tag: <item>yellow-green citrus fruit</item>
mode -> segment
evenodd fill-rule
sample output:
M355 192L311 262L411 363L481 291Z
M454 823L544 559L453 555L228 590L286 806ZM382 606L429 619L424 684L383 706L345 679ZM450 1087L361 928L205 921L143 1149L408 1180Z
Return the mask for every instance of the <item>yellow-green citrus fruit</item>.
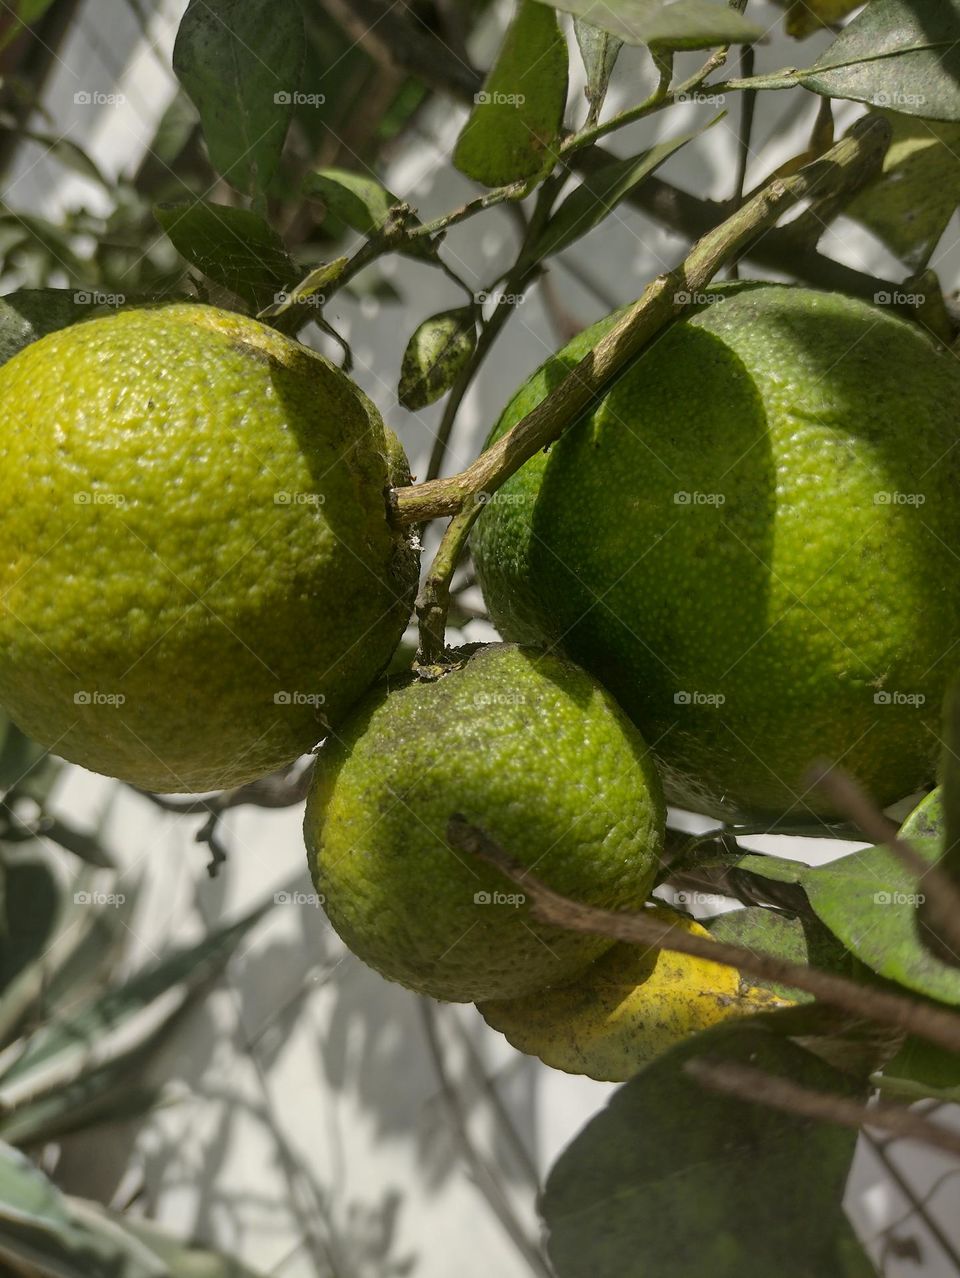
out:
M403 454L367 398L329 361L253 320L202 305L179 304L118 313L55 332L28 346L0 369L0 701L24 732L71 761L154 790L193 791L236 785L268 772L312 748L386 665L407 621L418 571L417 552L387 522L384 492L392 482L406 482Z
M832 811L804 778L812 762L825 757L851 771L882 805L904 797L929 782L936 768L941 696L960 659L960 370L956 357L935 347L916 326L857 300L798 288L751 286L731 293L668 329L632 363L588 414L510 479L485 505L472 541L482 588L496 626L506 639L557 646L599 678L634 718L663 765L666 796L682 806L718 815ZM580 335L519 391L494 431L499 435L530 411L613 323L614 316Z
M568 986L536 992L523 998L487 1001L477 1006L486 1021L520 1051L537 1057L554 1068L604 1081L623 1081L633 1076L644 1065L679 1042L726 1019L772 1010L789 1004L772 993L749 985L736 969L682 953L617 942ZM696 922L666 907L652 907L646 915L702 938L710 934Z
M533 918L523 888L447 842L448 821L457 813L478 826L556 891L605 908L638 908L647 897L662 847L664 810L659 781L645 743L605 690L567 660L504 644L462 651L463 660L433 681L400 680L370 694L320 752L304 825L312 872L330 920L350 949L386 977L435 998L457 1001L516 996L568 980L610 946L608 940L543 925Z

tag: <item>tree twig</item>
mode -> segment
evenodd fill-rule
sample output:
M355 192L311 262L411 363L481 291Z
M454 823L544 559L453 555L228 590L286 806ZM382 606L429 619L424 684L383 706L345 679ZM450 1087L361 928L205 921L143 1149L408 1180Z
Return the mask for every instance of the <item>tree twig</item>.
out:
M778 219L785 210L804 198L831 198L839 185L852 189L877 169L890 139L890 125L881 117L868 117L857 122L846 136L821 158L788 178L774 179L718 227L704 235L677 269L655 279L616 325L533 411L521 420L465 470L453 476L390 491L390 519L397 526L453 514L460 510L468 497L480 491L493 492L528 459L559 436L618 372L629 363L662 326L688 306L691 296L701 291L720 267Z
M809 780L825 793L837 809L847 815L872 842L888 847L904 867L929 889L923 904L924 919L938 944L932 946L943 961L960 962L960 887L940 865L929 862L907 841L899 837L895 828L862 790L850 775L829 763L819 763L809 772Z
M933 1123L907 1108L881 1101L866 1105L849 1097L821 1092L748 1065L700 1056L684 1063L682 1069L708 1089L789 1113L856 1129L867 1127L883 1129L901 1137L919 1141L960 1158L960 1134L938 1124Z
M623 913L596 908L564 897L536 878L483 831L458 814L451 817L446 834L451 845L492 865L511 881L522 886L531 900L534 917L559 927L637 944L679 952L736 968L752 977L797 988L856 1016L890 1024L941 1045L951 1052L960 1052L960 1016L929 1003L870 985L857 983L838 975L710 938L693 935L678 926L662 923L642 913Z

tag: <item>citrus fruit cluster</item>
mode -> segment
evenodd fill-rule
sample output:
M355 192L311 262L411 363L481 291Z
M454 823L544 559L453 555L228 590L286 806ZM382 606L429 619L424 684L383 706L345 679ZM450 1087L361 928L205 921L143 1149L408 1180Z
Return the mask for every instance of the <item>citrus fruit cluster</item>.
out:
M543 926L519 884L457 850L447 826L460 813L557 892L611 910L642 910L661 870L666 798L697 811L731 817L831 812L811 788L807 769L820 756L844 765L884 804L930 783L938 754L939 711L960 636L960 453L955 444L959 367L911 325L862 302L798 288L750 285L720 289L659 337L552 447L526 464L486 503L472 541L482 589L504 643L449 651L441 665L377 682L406 628L418 576L418 541L388 518L387 490L410 481L403 450L360 390L327 360L252 320L196 303L146 308L77 324L32 343L0 370L0 702L30 735L67 758L150 789L187 791L240 785L322 744L304 823L311 870L331 921L353 951L387 977L434 998L477 1002L489 1023L557 1067L615 1079L700 1027L777 1004L730 969L675 953L613 945L609 938ZM507 406L493 439L526 415L617 320L616 314L585 331L539 370ZM700 933L693 922L657 906L651 915Z

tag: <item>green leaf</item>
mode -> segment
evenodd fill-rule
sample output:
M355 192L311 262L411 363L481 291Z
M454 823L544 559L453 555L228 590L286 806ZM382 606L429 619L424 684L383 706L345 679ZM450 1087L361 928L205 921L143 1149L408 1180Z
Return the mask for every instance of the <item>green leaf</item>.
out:
M10 0L5 5L5 16L10 25L0 38L0 50L5 49L22 32L24 28L37 22L52 5L53 0Z
M914 991L953 1005L960 1005L960 969L939 959L922 943L917 905L923 901L922 885L887 848L879 846L852 853L828 864L805 871L801 883L816 914L851 953L877 974ZM937 858L940 845L934 840L913 840L913 845L931 865Z
M299 87L304 40L301 10L295 0L190 0L177 34L173 54L173 70L197 108L213 166L237 189L249 195L264 195L276 171Z
M457 142L453 156L454 165L471 179L489 186L499 186L535 177L551 168L555 160L554 148L562 125L567 89L567 46L554 11L534 0L520 0L517 14L507 32L496 61L481 92L476 95L474 108Z
M714 939L747 948L757 953L770 954L788 961L850 976L853 964L850 956L832 934L817 920L803 919L763 907L748 907L720 914L705 923ZM812 1002L812 996L787 986L752 977L752 982L796 1003Z
M192 203L162 204L154 208L155 217L181 256L194 267L216 283L229 289L256 312L269 304L299 272L276 232L262 217L250 210L198 201Z
M884 111L893 128L893 140L884 159L882 172L846 206L845 212L866 226L914 271L922 269L929 260L960 201L960 125L930 120Z
M420 219L416 217L406 204L376 180L349 170L334 168L323 168L310 173L303 183L303 192L307 197L322 200L332 214L363 236L374 236L385 227L392 213L402 214L403 225L411 228L421 225ZM436 245L422 236L406 245L400 245L398 250L413 256L437 259Z
M468 306L434 315L421 323L410 338L403 356L398 393L400 403L409 410L420 409L434 402L449 389L476 347L476 307Z
M568 1146L549 1174L541 1207L549 1231L548 1252L559 1278L740 1278L751 1273L789 1278L873 1278L873 1272L843 1215L841 1198L856 1142L856 1133L704 1090L683 1068L696 1057L748 1066L818 1091L851 1095L852 1080L756 1020L717 1027L668 1052L615 1092L611 1101Z
M13 861L7 865L4 874L3 919L3 934L0 940L0 991L5 992L20 973L45 953L57 921L60 908L60 893L56 879L45 860L32 857Z
M960 121L960 0L873 0L851 21L811 68L801 73L800 80L806 87L825 96L856 100L910 115L945 121Z
M169 1278L169 1271L155 1255L132 1238L111 1230L95 1231L77 1218L68 1201L52 1183L19 1152L0 1143L0 1258L54 1278Z
M94 1066L102 1064L131 1048L131 1037L142 1042L181 1008L190 991L218 975L238 943L272 906L272 900L234 923L212 933L196 945L180 949L156 961L118 987L94 995L53 1022L46 1023L0 1061L0 1094L5 1105L15 1104L20 1093L35 1094L51 1086L61 1084Z
M167 1266L164 1272L171 1278L265 1278L261 1271L254 1271L234 1258L208 1249L183 1243L149 1221L109 1211L98 1203L72 1198L68 1200L73 1215L80 1215L92 1229L99 1227L116 1230L145 1246Z
M592 24L618 37L626 43L652 46L662 50L694 50L734 43L747 43L760 39L764 34L763 28L749 21L722 0L674 0L673 4L662 0L544 0L554 7L587 19Z
M595 120L599 115L623 41L617 37L579 18L574 18L574 29L587 77L585 95L590 107L590 118Z
M733 867L761 877L785 884L799 884L803 874L808 867L803 863L760 853L747 853L733 861Z
M0 299L0 363L4 363L25 346L48 333L61 329L88 317L101 307L100 299L108 295L73 289L51 289L24 289L11 293Z
M911 1036L906 1039L898 1052L871 1081L888 1093L910 1099L932 1098L956 1103L960 1101L960 1056L919 1038Z
M539 259L560 252L594 228L633 190L672 155L723 117L718 116L706 126L691 133L659 144L635 157L614 161L595 171L568 195L548 222L532 253Z
M899 833L901 837L910 840L931 838L942 839L944 818L942 792L939 788L932 790L907 816L900 827Z
M19 787L24 780L46 756L45 750L29 738L0 712L0 721L3 725L0 729L0 792L7 793ZM37 336L44 335L31 328ZM13 311L18 317L20 312Z
M309 197L322 200L333 214L363 236L367 236L380 229L387 220L391 208L402 202L376 180L352 171L338 168L324 168L312 172L305 180L302 191Z
M862 4L863 0L776 0L783 6L787 7L785 22L787 33L795 39L802 39L827 26L834 26Z

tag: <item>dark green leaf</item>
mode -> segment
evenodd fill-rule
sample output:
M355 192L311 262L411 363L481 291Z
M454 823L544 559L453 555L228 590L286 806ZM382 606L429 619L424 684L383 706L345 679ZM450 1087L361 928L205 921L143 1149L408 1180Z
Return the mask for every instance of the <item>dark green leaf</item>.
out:
M779 5L787 9L785 22L787 33L796 39L802 39L826 26L833 26L862 4L862 0L775 0Z
M886 1092L911 1099L930 1098L960 1103L960 1056L919 1038L908 1037L896 1055L883 1067L883 1071L872 1080Z
M49 333L68 326L90 316L100 305L100 300L108 295L85 290L69 289L25 289L11 293L0 299L0 363L5 362L26 345Z
M9 1097L11 1085L28 1075L34 1075L57 1058L57 1077L85 1068L107 1057L111 1049L110 1036L122 1029L150 1005L171 991L178 990L183 1001L191 989L209 980L220 971L243 936L264 916L271 905L263 905L237 922L213 932L196 945L179 949L153 963L116 988L96 994L55 1021L42 1025L30 1038L2 1075L3 1093ZM179 1003L173 1001L165 1013L168 1017L176 1012ZM156 1026L146 1021L143 1031L148 1035ZM31 1076L31 1088L40 1086Z
M324 168L311 173L304 182L304 195L322 200L333 214L357 232L366 236L381 228L387 219L390 210L401 201L376 180L349 170L334 168Z
M482 91L476 95L474 108L457 142L452 160L459 170L476 181L491 187L533 178L552 167L555 157L554 148L562 125L567 89L568 49L554 11L535 0L522 0Z
M623 41L617 37L579 18L574 18L574 29L587 77L585 95L590 106L590 118L595 120L599 114Z
M863 223L915 272L927 264L960 201L960 125L920 119L895 112L883 112L893 126L893 140L884 160L882 173L859 193L844 211Z
M122 1234L95 1231L76 1218L68 1201L50 1181L20 1153L7 1145L0 1144L0 1258L28 1267L26 1271L61 1278L169 1278L169 1271L155 1255L130 1239L130 1247L125 1246Z
M811 68L800 75L804 86L826 96L850 99L912 115L947 121L960 121L960 0L873 0L851 21Z
M802 919L762 907L748 907L720 914L706 922L711 935L719 940L747 948L754 952L773 955L796 964L809 965L819 969L851 975L852 960L843 947L818 920ZM752 977L752 981L759 986L770 989L783 998L799 1003L812 1002L812 996L790 987Z
M435 315L422 322L411 336L403 356L398 393L400 403L409 410L420 409L435 401L449 389L476 347L476 309L468 306Z
M3 934L0 940L0 991L6 991L12 982L28 965L41 957L46 951L59 915L60 895L56 879L46 861L36 858L14 860L6 866L4 875Z
M635 157L613 161L592 173L564 200L546 226L534 250L536 258L543 258L562 251L596 226L633 190L672 155L705 130L699 130L659 144ZM706 129L723 116L718 116Z
M243 193L262 196L267 190L278 165L294 104L300 94L300 73L304 44L301 12L296 0L190 0L178 31L173 54L173 69L199 112L212 164L230 183Z
M175 1238L149 1221L109 1211L99 1204L71 1198L68 1202L74 1215L81 1214L86 1223L95 1230L102 1221L105 1229L118 1230L147 1248L168 1267L163 1271L171 1278L264 1278L261 1271L254 1271L232 1257L189 1244Z
M154 210L156 218L177 250L186 261L213 281L229 289L256 311L270 304L299 273L278 235L264 219L250 210L198 201L192 203L158 205Z
M5 6L5 16L9 24L6 30L0 38L0 50L6 48L27 26L37 22L52 5L53 0L10 0Z
M899 834L906 839L943 839L943 807L941 790L937 788L929 793L907 816L900 827Z
M727 44L752 42L764 36L764 29L749 21L722 0L674 0L673 4L660 0L544 0L554 7L587 19L591 24L609 32L627 43L655 46L662 50L694 50Z
M375 180L350 170L327 168L317 170L308 176L303 185L303 193L309 197L322 200L332 214L362 235L372 236L383 229L391 215L391 211L402 218L403 226L412 228L420 225L420 221L404 202ZM424 236L411 242L399 250L418 257L436 258L436 246Z
M720 1026L686 1042L660 1058L615 1092L607 1108L595 1117L564 1152L550 1173L541 1206L549 1230L548 1251L559 1278L741 1278L748 1274L775 1274L782 1278L873 1278L873 1272L843 1214L841 1201L857 1134L707 1091L684 1071L685 1064L697 1057L743 1065L818 1091L851 1095L851 1079L756 1021Z
M922 942L919 906L923 899L923 886L886 847L873 847L852 853L828 864L805 871L801 883L816 914L851 953L879 975L925 995L953 1005L960 1005L960 969L937 958ZM913 846L931 863L937 859L939 844L931 840L913 840Z

